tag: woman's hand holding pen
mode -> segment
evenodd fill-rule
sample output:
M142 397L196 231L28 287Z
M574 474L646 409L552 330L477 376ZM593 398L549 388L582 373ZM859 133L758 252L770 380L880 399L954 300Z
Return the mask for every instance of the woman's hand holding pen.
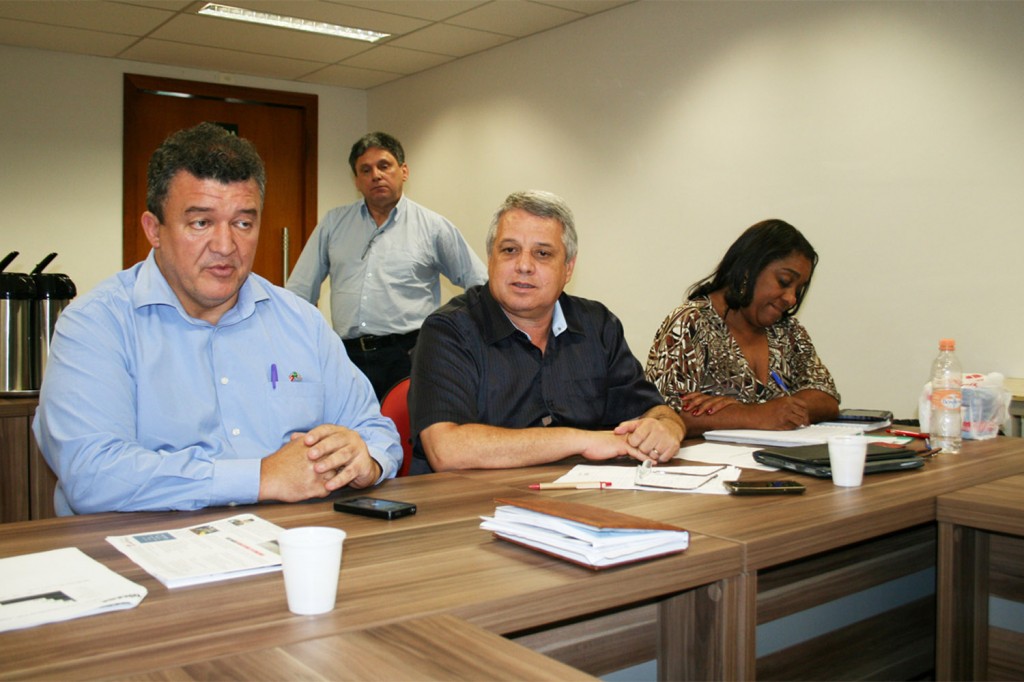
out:
M811 420L807 404L798 397L786 396L771 400L756 407L762 410L766 426L762 427L769 429L786 430L808 426Z

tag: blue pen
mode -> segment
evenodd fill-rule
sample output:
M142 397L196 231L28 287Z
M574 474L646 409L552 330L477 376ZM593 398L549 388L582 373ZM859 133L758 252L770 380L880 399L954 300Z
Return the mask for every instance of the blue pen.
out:
M786 395L790 395L790 390L779 374L773 370L774 371L770 371L770 376Z
M276 385L278 381L278 370L276 364L271 364L270 371L270 380L271 378L272 389L276 390Z

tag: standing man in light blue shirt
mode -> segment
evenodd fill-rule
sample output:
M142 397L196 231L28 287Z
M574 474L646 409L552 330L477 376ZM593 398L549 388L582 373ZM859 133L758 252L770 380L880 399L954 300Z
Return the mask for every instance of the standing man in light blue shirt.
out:
M324 497L343 487L365 488L395 475L403 455L392 421L382 417L368 381L349 361L341 343L316 308L251 272L259 231L265 184L263 164L250 143L206 122L170 136L150 159L147 209L141 224L153 248L145 261L106 280L66 309L57 322L33 430L43 455L58 477L55 506L60 515L106 511L171 510L272 500L289 502Z
M440 274L464 289L487 282L486 268L451 221L403 196L403 186L410 176L401 142L386 133L377 132L365 135L353 145L348 159L363 200L328 212L309 239L285 287L316 305L323 280L330 274L331 314L334 328L343 340L351 359L369 378L379 399L411 370L410 356L424 319L440 305Z

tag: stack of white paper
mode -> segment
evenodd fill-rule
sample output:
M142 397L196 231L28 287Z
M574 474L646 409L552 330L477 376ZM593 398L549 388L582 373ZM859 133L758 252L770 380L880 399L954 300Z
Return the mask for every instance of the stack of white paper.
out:
M621 527L604 527L562 517L556 512L545 513L513 506L498 506L493 517L482 517L481 528L495 533L498 537L593 568L602 568L683 551L688 547L688 531L661 524L652 524L653 528L634 526L626 515L620 515L626 520ZM643 525L647 525L642 519L633 519ZM580 509L585 505L571 505Z
M822 423L797 429L780 431L768 430L747 429L713 430L705 432L703 436L706 440L748 444L772 445L783 447L826 443L829 437L837 435L855 435L864 433L864 427L857 425L834 425Z

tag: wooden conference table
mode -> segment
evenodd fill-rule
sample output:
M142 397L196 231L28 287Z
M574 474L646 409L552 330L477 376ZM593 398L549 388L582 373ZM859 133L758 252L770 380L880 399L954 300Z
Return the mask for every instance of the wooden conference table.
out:
M861 488L841 489L824 480L799 477L808 487L806 495L789 497L745 497L621 491L528 491L526 484L555 479L576 462L517 470L446 473L388 481L373 495L417 503L418 514L391 522L339 514L327 503L258 506L252 510L283 527L332 524L347 531L337 608L324 616L302 617L288 613L280 574L269 574L169 591L104 541L105 536L186 526L240 512L242 508L180 513L103 514L0 525L0 558L73 545L150 591L136 609L0 634L0 678L100 678L173 679L309 677L379 679L413 679L478 678L482 668L499 677L501 661L519 658L531 674L509 673L510 678L569 678L564 665L524 649L520 643L594 675L657 656L661 679L752 679L756 676L825 676L816 671L794 672L794 661L806 659L806 648L787 656L756 659L755 638L757 624L934 564L936 496L1024 471L1024 439L967 442L961 454L936 456L921 470L869 476ZM478 527L478 515L492 513L496 496L551 495L674 523L691 530L691 547L683 554L596 573L492 538ZM870 665L841 661L848 676L898 677L933 651L934 607L929 642L904 642L892 659L873 649ZM744 479L781 477L767 472L745 471ZM822 645L841 656L845 648L829 640ZM495 646L494 633L513 640Z
M938 654L936 672L940 679L1021 679L1024 669L1024 634L989 624L989 596L994 595L1018 602L1024 601L1024 577L1021 572L1021 558L1024 554L1024 476L1018 475L967 488L940 496L937 505L939 544L938 567Z

